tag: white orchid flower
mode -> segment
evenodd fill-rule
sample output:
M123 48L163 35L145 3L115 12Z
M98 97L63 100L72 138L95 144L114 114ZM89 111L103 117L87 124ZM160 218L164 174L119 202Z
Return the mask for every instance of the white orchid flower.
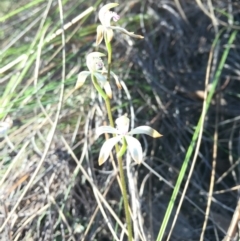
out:
M99 19L101 23L102 24L97 27L97 33L96 44L99 45L102 41L104 37L106 39L108 43L112 40L113 36L113 30L118 30L125 34L126 34L132 37L139 38L144 38L144 37L140 35L136 35L132 32L128 32L126 29L116 26L111 26L111 19L116 22L117 21L121 18L120 17L116 12L110 11L110 9L115 7L119 5L118 3L108 3L101 8L99 12Z
M127 147L133 160L137 162L139 165L142 161L143 157L143 153L141 145L139 141L135 138L130 135L137 134L146 134L154 138L157 138L162 136L161 134L152 128L148 126L140 126L128 132L129 126L129 118L128 119L126 115L120 117L115 121L116 125L116 129L110 126L102 126L98 128L97 129L97 134L98 136L104 133L109 133L117 135L105 141L100 151L98 162L100 166L101 165L107 160L110 154L112 149L117 143L122 141L124 137L127 143Z
M86 58L86 63L89 70L90 71L83 71L78 74L78 79L75 86L75 89L78 89L82 87L82 86L85 82L88 76L92 74L95 76L100 85L104 88L106 93L109 97L110 98L112 98L112 91L110 85L105 76L104 73L106 73L106 69L105 68L102 60L101 57L105 56L105 55L99 52L93 52L89 54L88 54Z
M104 87L105 90L110 99L111 97L112 99L112 91L109 82L108 82L106 77L107 75L107 71L101 58L101 57L105 56L105 55L99 52L93 52L89 54L88 54L86 58L86 63L89 70L90 71L83 71L78 74L78 79L75 86L75 89L80 89L85 82L87 77L92 74L96 77L101 86ZM121 89L121 85L119 80L117 76L114 72L110 71L110 73L114 79L118 88Z

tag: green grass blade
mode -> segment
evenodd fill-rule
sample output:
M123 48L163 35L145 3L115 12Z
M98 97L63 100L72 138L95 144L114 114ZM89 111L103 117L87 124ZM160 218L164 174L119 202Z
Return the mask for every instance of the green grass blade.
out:
M27 59L27 60L20 63L19 64L18 69L19 67L19 72L12 76L10 80L5 89L5 90L0 99L1 108L0 109L0 120L4 116L10 111L11 105L14 102L13 97L16 93L15 94L16 89L21 83L29 70L33 64L36 58L36 51L32 51L36 48L37 41L40 37L43 31L45 31L45 28L49 28L47 24L37 35L35 39L31 45L29 50L27 54L26 53ZM21 70L23 64L25 65L23 69Z
M160 230L156 241L162 241L163 236L165 232L171 214L174 206L175 201L181 185L186 172L187 167L195 146L199 133L201 125L201 121L203 117L204 119L205 114L204 112L200 117L189 147L188 148L186 155L179 174L177 181L170 200L168 206L167 210L164 217ZM210 104L217 85L223 69L225 63L231 46L235 39L238 31L234 31L231 35L229 39L228 43L220 61L218 68L215 74L212 86L210 91L207 97L206 110L206 114ZM215 46L218 40L219 36L218 35L213 44Z
M0 22L3 22L9 18L29 8L30 8L39 3L44 1L46 0L38 0L34 1L31 1L31 2L27 4L22 7L19 8L15 10L0 18Z

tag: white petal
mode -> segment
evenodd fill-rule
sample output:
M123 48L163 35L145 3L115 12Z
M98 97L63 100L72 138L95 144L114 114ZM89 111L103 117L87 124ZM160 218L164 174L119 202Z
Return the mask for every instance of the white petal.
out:
M98 162L99 165L101 165L106 161L110 154L112 150L112 149L116 143L120 141L122 137L120 136L115 137L111 138L104 142L104 143L100 151Z
M96 41L96 45L98 45L102 42L104 34L104 27L101 25L100 24L97 28L97 34Z
M97 79L101 84L105 84L105 83L107 80L105 76L97 72L94 72L94 74Z
M128 134L145 134L150 136L154 138L157 138L162 136L161 134L152 128L148 126L140 126L130 131Z
M128 145L128 149L130 152L131 156L135 162L136 161L138 164L142 164L141 163L143 159L143 153L142 148L140 143L136 138L126 135L125 137Z
M112 92L111 87L108 81L106 82L105 82L104 86L103 86L105 91L107 95L111 100L112 96Z
M128 115L124 115L116 119L115 124L116 122L117 128L121 133L122 134L126 134L128 133L129 125L130 120L129 119L127 116Z
M104 133L119 134L119 131L116 129L110 126L100 126L102 127L98 127L96 130L96 135L99 136Z
M112 39L114 34L113 35L113 30L108 28L107 28L106 32L107 42L110 43Z
M79 89L85 82L87 77L88 77L89 74L90 76L90 72L88 71L83 71L78 74L78 79L75 86L75 89Z

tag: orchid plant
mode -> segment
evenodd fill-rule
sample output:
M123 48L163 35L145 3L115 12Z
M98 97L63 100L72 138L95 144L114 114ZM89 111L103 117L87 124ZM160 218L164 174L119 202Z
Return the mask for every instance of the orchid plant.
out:
M114 125L110 100L113 95L110 84L110 77L113 77L119 89L122 87L116 74L111 69L111 64L112 52L111 41L114 35L113 30L117 30L132 37L142 39L143 36L134 34L121 27L111 25L111 20L117 21L121 18L117 13L109 10L119 5L116 3L108 3L101 8L99 12L99 19L101 23L97 28L96 46L100 44L104 38L107 50L108 60L107 70L101 58L105 56L105 54L98 52L93 52L87 55L86 60L86 64L88 68L88 71L83 71L78 74L78 79L75 86L75 90L81 88L90 74L94 86L98 93L102 96L105 101L106 108L110 125L98 127L96 131L98 136L104 133L108 133L113 134L113 137L105 141L100 151L98 162L100 166L107 160L114 146L116 151L121 184L121 188L123 197L128 233L128 240L133 241L132 227L129 209L123 165L123 161L122 157L128 149L133 160L140 164L143 160L143 151L140 142L131 135L138 134L146 134L154 138L157 138L162 136L159 132L148 126L139 126L129 131L129 118L125 115L116 119L116 129ZM122 145L120 149L119 145L119 141Z

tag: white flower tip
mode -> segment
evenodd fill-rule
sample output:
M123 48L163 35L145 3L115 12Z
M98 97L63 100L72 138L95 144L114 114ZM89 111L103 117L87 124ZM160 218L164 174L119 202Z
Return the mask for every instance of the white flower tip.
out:
M112 99L112 92L108 93L107 92L107 96L111 99Z
M164 136L158 132L157 131L153 129L152 134L153 139L154 138L158 138Z
M134 160L138 165L142 164L142 158L140 159L135 158Z
M76 90L81 88L83 84L78 82L76 82L76 84L74 88Z
M79 82L79 79L76 83L75 88L75 90L79 89L83 86L84 82L80 80Z
M104 85L104 89L107 95L111 100L112 98L112 92L110 84L107 80Z
M138 165L141 165L142 164L142 160L138 160L138 161L135 160Z
M138 155L132 156L133 160L139 165L142 164L143 160L143 158L142 153L138 153Z
M111 150L107 149L109 146L108 144L107 146L107 140L103 145L100 151L99 158L98 157L98 162L99 166L103 164L108 158L110 154Z
M89 72L87 71L83 71L78 74L78 78L75 86L75 90L76 90L82 87L82 86L85 82L87 77L89 74Z
M99 156L98 163L99 167L100 166L107 160L102 159L104 158Z
M142 134L146 134L154 138L158 138L162 136L159 132L148 126L141 126L140 125L139 130L142 130Z

